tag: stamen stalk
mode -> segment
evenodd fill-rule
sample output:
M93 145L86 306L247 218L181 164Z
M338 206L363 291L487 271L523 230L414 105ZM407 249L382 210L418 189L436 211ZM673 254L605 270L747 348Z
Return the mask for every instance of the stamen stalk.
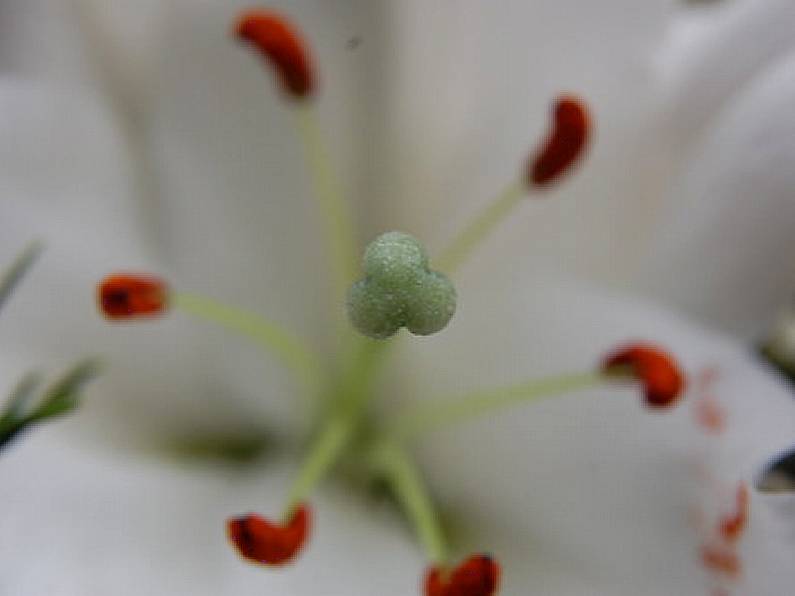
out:
M290 519L298 505L306 499L331 466L335 463L350 438L356 422L353 416L343 415L332 419L324 429L311 448L310 452L293 484L287 499L288 504L284 516L285 521Z
M507 387L470 393L462 396L420 406L397 420L394 424L391 431L392 436L404 441L418 434L440 426L456 423L496 410L518 404L533 401L595 386L609 379L615 380L617 373L589 372L545 378Z
M374 451L373 462L377 469L385 475L413 526L430 562L435 565L445 565L448 559L447 544L433 504L426 490L419 472L408 454L398 445L389 441L384 441Z
M333 172L321 131L316 118L311 102L303 102L295 106L296 121L299 134L303 143L307 161L313 180L316 197L325 222L332 263L334 289L337 300L334 304L342 304L348 287L354 278L356 265L353 225L350 208L341 193L338 182Z
M337 390L331 396L330 403L338 407L335 413L311 447L308 455L288 495L285 519L290 519L296 507L308 497L318 483L336 462L350 441L361 421L364 408L373 394L370 390L371 384L385 353L387 348L392 342L362 339L356 347L357 351L353 357L351 366L341 379Z
M217 324L233 332L250 338L275 355L290 368L297 378L308 384L313 392L322 386L324 375L316 355L299 339L276 323L251 312L236 308L199 295L179 292L170 294L170 304L186 313Z
M489 234L497 225L505 219L519 202L528 192L526 185L521 181L516 181L505 189L490 203L456 236L435 261L436 268L447 273L452 273L468 258L470 254Z

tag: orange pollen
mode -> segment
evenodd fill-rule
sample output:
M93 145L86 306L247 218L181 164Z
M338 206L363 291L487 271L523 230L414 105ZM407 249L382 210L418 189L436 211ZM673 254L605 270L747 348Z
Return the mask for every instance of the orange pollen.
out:
M615 367L630 367L634 375L643 383L646 402L650 407L660 409L672 406L681 395L685 386L684 377L676 360L667 352L655 346L642 343L635 343L618 350L606 358L603 364L603 371L608 372Z
M585 151L591 132L591 124L586 104L576 96L564 95L556 100L553 110L553 129L542 147L530 161L527 170L527 186L545 186L555 181L570 168Z
M732 550L720 547L707 545L701 548L701 558L703 565L709 570L724 575L733 579L739 578L742 573L742 562L738 554Z
M501 570L499 564L488 555L472 555L453 570L444 569L438 566L431 567L426 574L425 583L425 596L492 596L497 592Z
M97 296L99 307L108 319L121 320L162 314L168 308L168 291L167 284L159 278L146 274L130 274L121 273L109 275L97 285Z
M230 541L241 556L249 562L265 565L280 565L291 561L302 547L308 535L311 521L310 509L302 503L296 510L286 525L277 525L256 514L249 514L234 518L230 518L227 522L227 534Z
M291 97L302 98L312 95L316 87L315 76L307 47L293 26L283 17L270 11L250 10L242 15L237 22L234 31L238 37L254 45L276 70L284 91Z
M747 527L750 514L750 501L748 487L744 482L741 482L737 489L735 497L735 511L731 514L721 519L719 525L719 533L727 542L736 542L743 534Z

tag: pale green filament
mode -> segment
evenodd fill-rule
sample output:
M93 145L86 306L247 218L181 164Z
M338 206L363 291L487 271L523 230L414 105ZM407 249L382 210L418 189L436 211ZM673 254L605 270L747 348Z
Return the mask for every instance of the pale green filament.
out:
M429 560L433 565L444 565L448 559L446 541L432 502L425 489L421 476L409 456L401 447L390 441L384 441L375 448L372 457L373 465L384 475L391 486L405 513L412 523Z
M444 275L429 269L427 256L421 244L411 236L400 232L390 232L380 236L369 245L364 254L364 278L354 284L348 293L347 305L349 317L354 327L363 334L371 338L380 339L391 337L403 326L416 335L428 335L438 332L446 326L454 313L456 305L456 294L454 286Z
M503 221L518 203L528 192L526 185L522 181L517 181L508 187L468 224L452 241L442 252L435 262L441 271L452 273L465 261L470 254L489 234L499 223Z
M349 443L359 425L363 411L369 400L373 395L372 384L389 346L393 342L376 342L361 338L357 340L356 351L351 361L349 369L344 372L337 389L329 398L332 404L337 407L326 425L310 447L309 454L291 488L287 500L288 504L285 513L285 520L289 518L296 508L313 490L317 484L336 462Z
M355 239L350 208L342 196L338 182L331 167L321 131L316 119L311 102L297 102L295 108L297 127L304 146L306 157L313 180L315 192L326 228L332 264L333 280L336 298L335 305L343 301L347 288L353 279L356 262Z
M276 323L263 318L254 313L232 307L202 296L182 292L170 294L170 305L192 315L218 324L234 332L250 338L278 357L295 374L298 379L307 384L313 393L319 390L324 381L325 375L315 354L299 339Z
M617 375L598 372L572 374L545 378L507 387L470 393L457 398L443 400L418 407L413 411L397 419L392 426L391 435L402 440L407 440L425 431L441 426L460 422L499 409L518 404L537 400L591 387L610 379L615 379Z
M293 483L287 499L287 505L284 516L285 520L289 520L298 505L305 500L328 470L337 460L347 445L354 429L356 420L351 415L343 415L332 418L324 428L312 446L299 474Z

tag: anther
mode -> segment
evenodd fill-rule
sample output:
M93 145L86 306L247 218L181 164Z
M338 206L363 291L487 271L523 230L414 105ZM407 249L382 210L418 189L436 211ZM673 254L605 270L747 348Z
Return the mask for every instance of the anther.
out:
M643 383L646 403L650 407L660 409L672 406L682 393L685 385L684 377L676 360L669 354L658 347L642 343L636 343L624 347L616 351L606 358L602 366L603 373L609 374L627 367L633 375Z
M308 535L311 521L310 509L306 505L302 504L295 509L286 525L275 524L256 514L251 514L229 519L227 523L227 533L230 541L243 558L254 563L266 565L279 565L284 564L292 560L304 544Z
M497 593L500 575L500 566L494 559L487 555L474 555L463 561L456 569L448 570L435 566L428 570L425 580L425 596L491 596Z
M540 149L530 160L527 167L527 186L532 187L543 187L555 181L568 171L584 152L587 146L591 132L590 118L585 103L577 97L565 95L556 100L553 110L553 126L549 136Z
M456 290L446 276L429 268L427 255L421 244L411 236L400 232L389 232L377 238L367 247L364 257L364 278L353 285L349 291L347 303L349 318L354 327L364 335L377 339L384 339L393 335L403 326L416 335L428 335L438 332L446 326L455 312L456 304Z
M254 45L275 69L284 91L291 97L300 99L312 95L316 87L316 83L311 61L307 47L294 27L283 17L273 12L258 10L250 10L240 17L234 30L238 37Z
M166 311L168 307L168 287L164 281L156 277L146 274L134 274L121 273L108 276L99 283L97 289L97 295L98 305L107 318L114 320L122 320L159 315Z

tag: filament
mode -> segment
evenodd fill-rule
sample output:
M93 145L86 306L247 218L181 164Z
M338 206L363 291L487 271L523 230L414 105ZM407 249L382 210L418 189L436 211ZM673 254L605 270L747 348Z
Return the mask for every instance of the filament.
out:
M175 292L170 295L171 304L186 313L217 324L237 334L250 338L280 359L295 375L299 380L308 385L314 393L322 386L325 375L315 354L299 339L276 323L251 312L236 308L202 296L189 293Z
M538 400L592 387L609 379L614 379L617 375L598 372L588 372L551 377L502 388L473 392L462 396L420 406L397 420L392 427L392 435L402 440L406 440L424 432L440 426L456 423L500 409L519 404Z
M506 188L479 213L451 242L441 253L435 263L440 270L452 274L470 255L473 250L486 239L493 229L507 217L519 202L527 193L527 188L521 181L517 181Z
M352 218L349 206L342 196L338 182L333 172L321 131L312 106L307 102L295 106L297 128L304 146L307 161L313 180L316 198L325 223L331 259L333 284L338 305L343 302L349 284L353 281L356 262L355 253L355 242Z

